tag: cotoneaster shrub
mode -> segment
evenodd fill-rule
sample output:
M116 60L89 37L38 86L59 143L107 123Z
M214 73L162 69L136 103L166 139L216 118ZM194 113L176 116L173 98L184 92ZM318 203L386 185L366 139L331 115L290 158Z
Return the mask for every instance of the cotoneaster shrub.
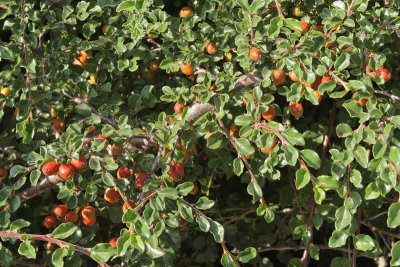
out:
M400 206L399 197L400 145L400 83L399 79L400 45L400 2L381 0L312 1L246 0L164 1L159 0L91 1L8 1L0 3L0 157L0 238L0 264L6 266L217 266L373 266L400 265Z

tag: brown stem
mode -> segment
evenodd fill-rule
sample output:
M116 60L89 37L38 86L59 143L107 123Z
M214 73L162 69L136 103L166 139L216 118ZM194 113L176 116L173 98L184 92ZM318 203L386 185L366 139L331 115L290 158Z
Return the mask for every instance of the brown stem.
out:
M361 220L360 223L366 226L372 230L373 231L377 231L385 235L393 237L397 239L400 239L400 235L399 234L395 234L384 230L374 226L370 224L365 221Z
M328 148L329 148L331 132L332 132L334 121L335 119L337 104L335 100L331 109L329 118L328 123L328 128L326 133L324 136L322 147L321 156L321 162L322 164L326 161Z
M7 232L2 231L1 233L0 231L0 237L3 237L15 239L21 239L26 236L27 237L34 240L44 241L48 241L57 245L63 248L64 247L72 247L77 251L81 253L90 257L90 249L88 248L81 247L77 245L67 242L63 241L50 237L50 235L27 234L23 234ZM100 265L105 267L110 265L104 263L99 263Z
M275 2L276 8L278 12L278 16L283 20L285 20L285 18L283 14L281 9L281 5L279 1L277 0L275 0Z
M314 214L315 206L315 202L313 198L311 198L312 200L312 206L308 219L307 228L310 233L310 238L311 239L307 240L306 244L301 261L303 262L303 266L305 267L308 266L309 258L309 252L311 241L312 241L313 233L312 219Z
M340 78L332 71L329 72L330 76L331 76L344 87L346 91L350 91L349 87L348 89L348 84Z
M250 11L248 14L249 29L250 43L252 45L254 45L254 34L252 22L252 17Z
M232 223L242 219L244 218L249 214L251 214L257 211L255 209L251 209L253 210L250 210L240 215L240 216L230 220L224 223L223 226L228 225Z
M108 124L115 128L115 129L119 130L119 126L118 125L114 119L110 119L104 115L100 113L97 109L93 107L86 101L80 98L69 94L63 89L62 88L62 93L66 96L74 101L75 103L80 104L84 103L88 105L93 113L94 113L100 117L103 122Z
M35 186L33 186L19 193L18 196L21 200L21 201L25 201L47 190L51 187L59 182L63 181L63 179L57 175L52 175L54 176L48 176L43 179L40 183Z
M197 208L192 204L188 202L182 198L180 198L180 201L186 205L192 208L197 215L203 217L209 221L212 221L212 219L204 214L204 213Z
M379 94L380 94L384 95L390 98L394 101L396 102L400 101L400 97L389 93L384 91L378 90L374 90L374 93Z

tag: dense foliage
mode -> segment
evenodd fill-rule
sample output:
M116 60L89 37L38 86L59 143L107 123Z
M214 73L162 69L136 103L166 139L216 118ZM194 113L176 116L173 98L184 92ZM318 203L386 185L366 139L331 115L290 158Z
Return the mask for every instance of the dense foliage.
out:
M0 265L9 266L95 266L149 266L308 266L400 265L400 182L400 89L400 0L372 0L208 0L200 1L136 0L114 1L7 0L0 3L0 208Z

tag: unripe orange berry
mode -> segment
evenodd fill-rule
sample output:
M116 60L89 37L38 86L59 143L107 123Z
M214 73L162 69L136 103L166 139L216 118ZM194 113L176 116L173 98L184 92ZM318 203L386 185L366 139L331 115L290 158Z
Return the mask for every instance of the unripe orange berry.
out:
M189 7L184 7L180 10L179 15L181 18L185 18L189 16L193 13L193 10Z
M210 42L206 44L205 49L208 54L213 54L217 52L217 47L215 43L214 42Z
M90 220L96 217L96 215L94 207L93 207L89 205L87 206L85 206L81 211L81 215L83 219Z
M82 218L82 223L87 226L91 226L95 224L96 222L96 217L92 218L94 219L86 219Z
M296 74L292 71L291 71L287 74L289 74L289 78L293 81L295 82L299 82L300 80L301 79L297 78Z
M285 72L283 70L275 69L272 72L272 80L275 85L278 85L284 83L286 79L285 74Z
M229 133L231 136L234 135L237 129L237 125L236 124L232 124L229 129Z
M264 119L270 121L274 119L276 115L276 112L274 107L270 105L269 104L268 109L266 112L262 112L261 114Z
M117 242L118 238L116 237L114 237L109 240L109 244L114 248L117 248Z
M174 108L174 112L177 114L181 114L185 108L186 106L184 104L177 102L176 104L175 102Z
M301 27L302 28L301 32L302 34L306 33L309 29L309 25L308 23L304 21L300 21Z
M182 73L183 73L190 76L191 75L194 73L193 67L190 64L186 63L181 63L180 68Z
M351 99L352 101L357 103L361 106L365 106L366 104L369 100L370 99L362 99L358 100L354 99L354 93Z
M290 112L293 116L298 118L302 116L303 112L303 105L300 103L293 103L289 105L289 110Z
M255 60L253 61L257 61L261 59L261 52L258 48L254 47L251 47L249 51L249 55L250 59Z

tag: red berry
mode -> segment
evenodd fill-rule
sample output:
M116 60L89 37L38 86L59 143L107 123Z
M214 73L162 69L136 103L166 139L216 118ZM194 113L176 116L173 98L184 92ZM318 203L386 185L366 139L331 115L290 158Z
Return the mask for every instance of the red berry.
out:
M109 188L105 191L104 198L105 200L110 203L114 203L118 202L119 198L119 192L117 191L113 188Z
M117 177L120 178L129 178L130 174L131 176L132 170L124 166L120 166L117 171Z
M293 116L298 118L302 116L303 112L303 107L301 103L294 103L290 104L289 108L290 112Z
M64 219L66 222L70 222L75 223L78 221L78 214L74 211L70 210L72 211L68 211L65 216Z
M208 54L213 54L217 52L217 47L215 43L214 42L210 42L206 44L205 49Z
M73 158L71 158L70 162L73 167L77 169L82 169L86 168L87 164L86 159L83 155L79 155L79 159L78 160Z
M0 168L0 180L5 179L8 177L8 172L5 168L1 167Z
M71 179L73 177L74 173L74 167L72 165L68 164L61 164L58 170L58 175L65 180Z
M43 221L43 226L49 229L54 227L57 223L57 219L53 216L50 215L50 216L45 217Z
M53 211L53 214L59 217L64 217L67 212L67 207L65 205L61 204L62 205L59 205L53 208L52 213Z
M262 114L261 114L264 119L270 121L274 119L276 115L276 112L274 107L270 105L269 104L268 109L266 112L262 112Z
M177 163L173 165L172 165L169 171L168 170L168 174L174 182L178 182L179 181L183 178L184 174L184 168L182 164L181 163Z
M193 67L190 64L186 63L181 63L180 68L182 73L183 73L190 76L191 75L194 73Z
M140 189L142 188L145 182L145 181L149 176L149 174L145 173L138 173L136 176L135 182L134 183L137 188Z
M376 76L380 76L386 81L387 81L391 78L391 74L389 70L385 68L381 67L377 70L376 70L375 74Z
M116 237L114 237L110 239L109 242L109 243L112 247L117 248L117 242L118 238Z
M328 76L323 76L321 80L321 84L326 83L332 81L332 79Z
M183 7L180 11L179 15L180 17L185 18L191 15L193 11L190 7Z
M42 167L42 171L43 175L48 176L56 174L58 172L59 168L60 165L55 161L48 161L50 162L46 162Z
M55 132L62 132L64 129L66 125L64 121L60 120L54 120L52 123L51 127L52 127Z
M249 55L250 59L255 60L253 61L257 61L261 59L261 52L258 48L254 47L251 47L249 51Z
M128 208L128 205L129 203L129 209L134 209L136 206L135 202L130 200L128 200L128 204L126 203L125 201L122 207L123 214L124 213L125 213Z
M95 211L94 207L90 206L86 206L82 209L81 214L82 218L85 219L90 220L96 217Z
M285 72L283 70L275 69L272 72L272 80L275 85L278 85L284 83L286 79Z

